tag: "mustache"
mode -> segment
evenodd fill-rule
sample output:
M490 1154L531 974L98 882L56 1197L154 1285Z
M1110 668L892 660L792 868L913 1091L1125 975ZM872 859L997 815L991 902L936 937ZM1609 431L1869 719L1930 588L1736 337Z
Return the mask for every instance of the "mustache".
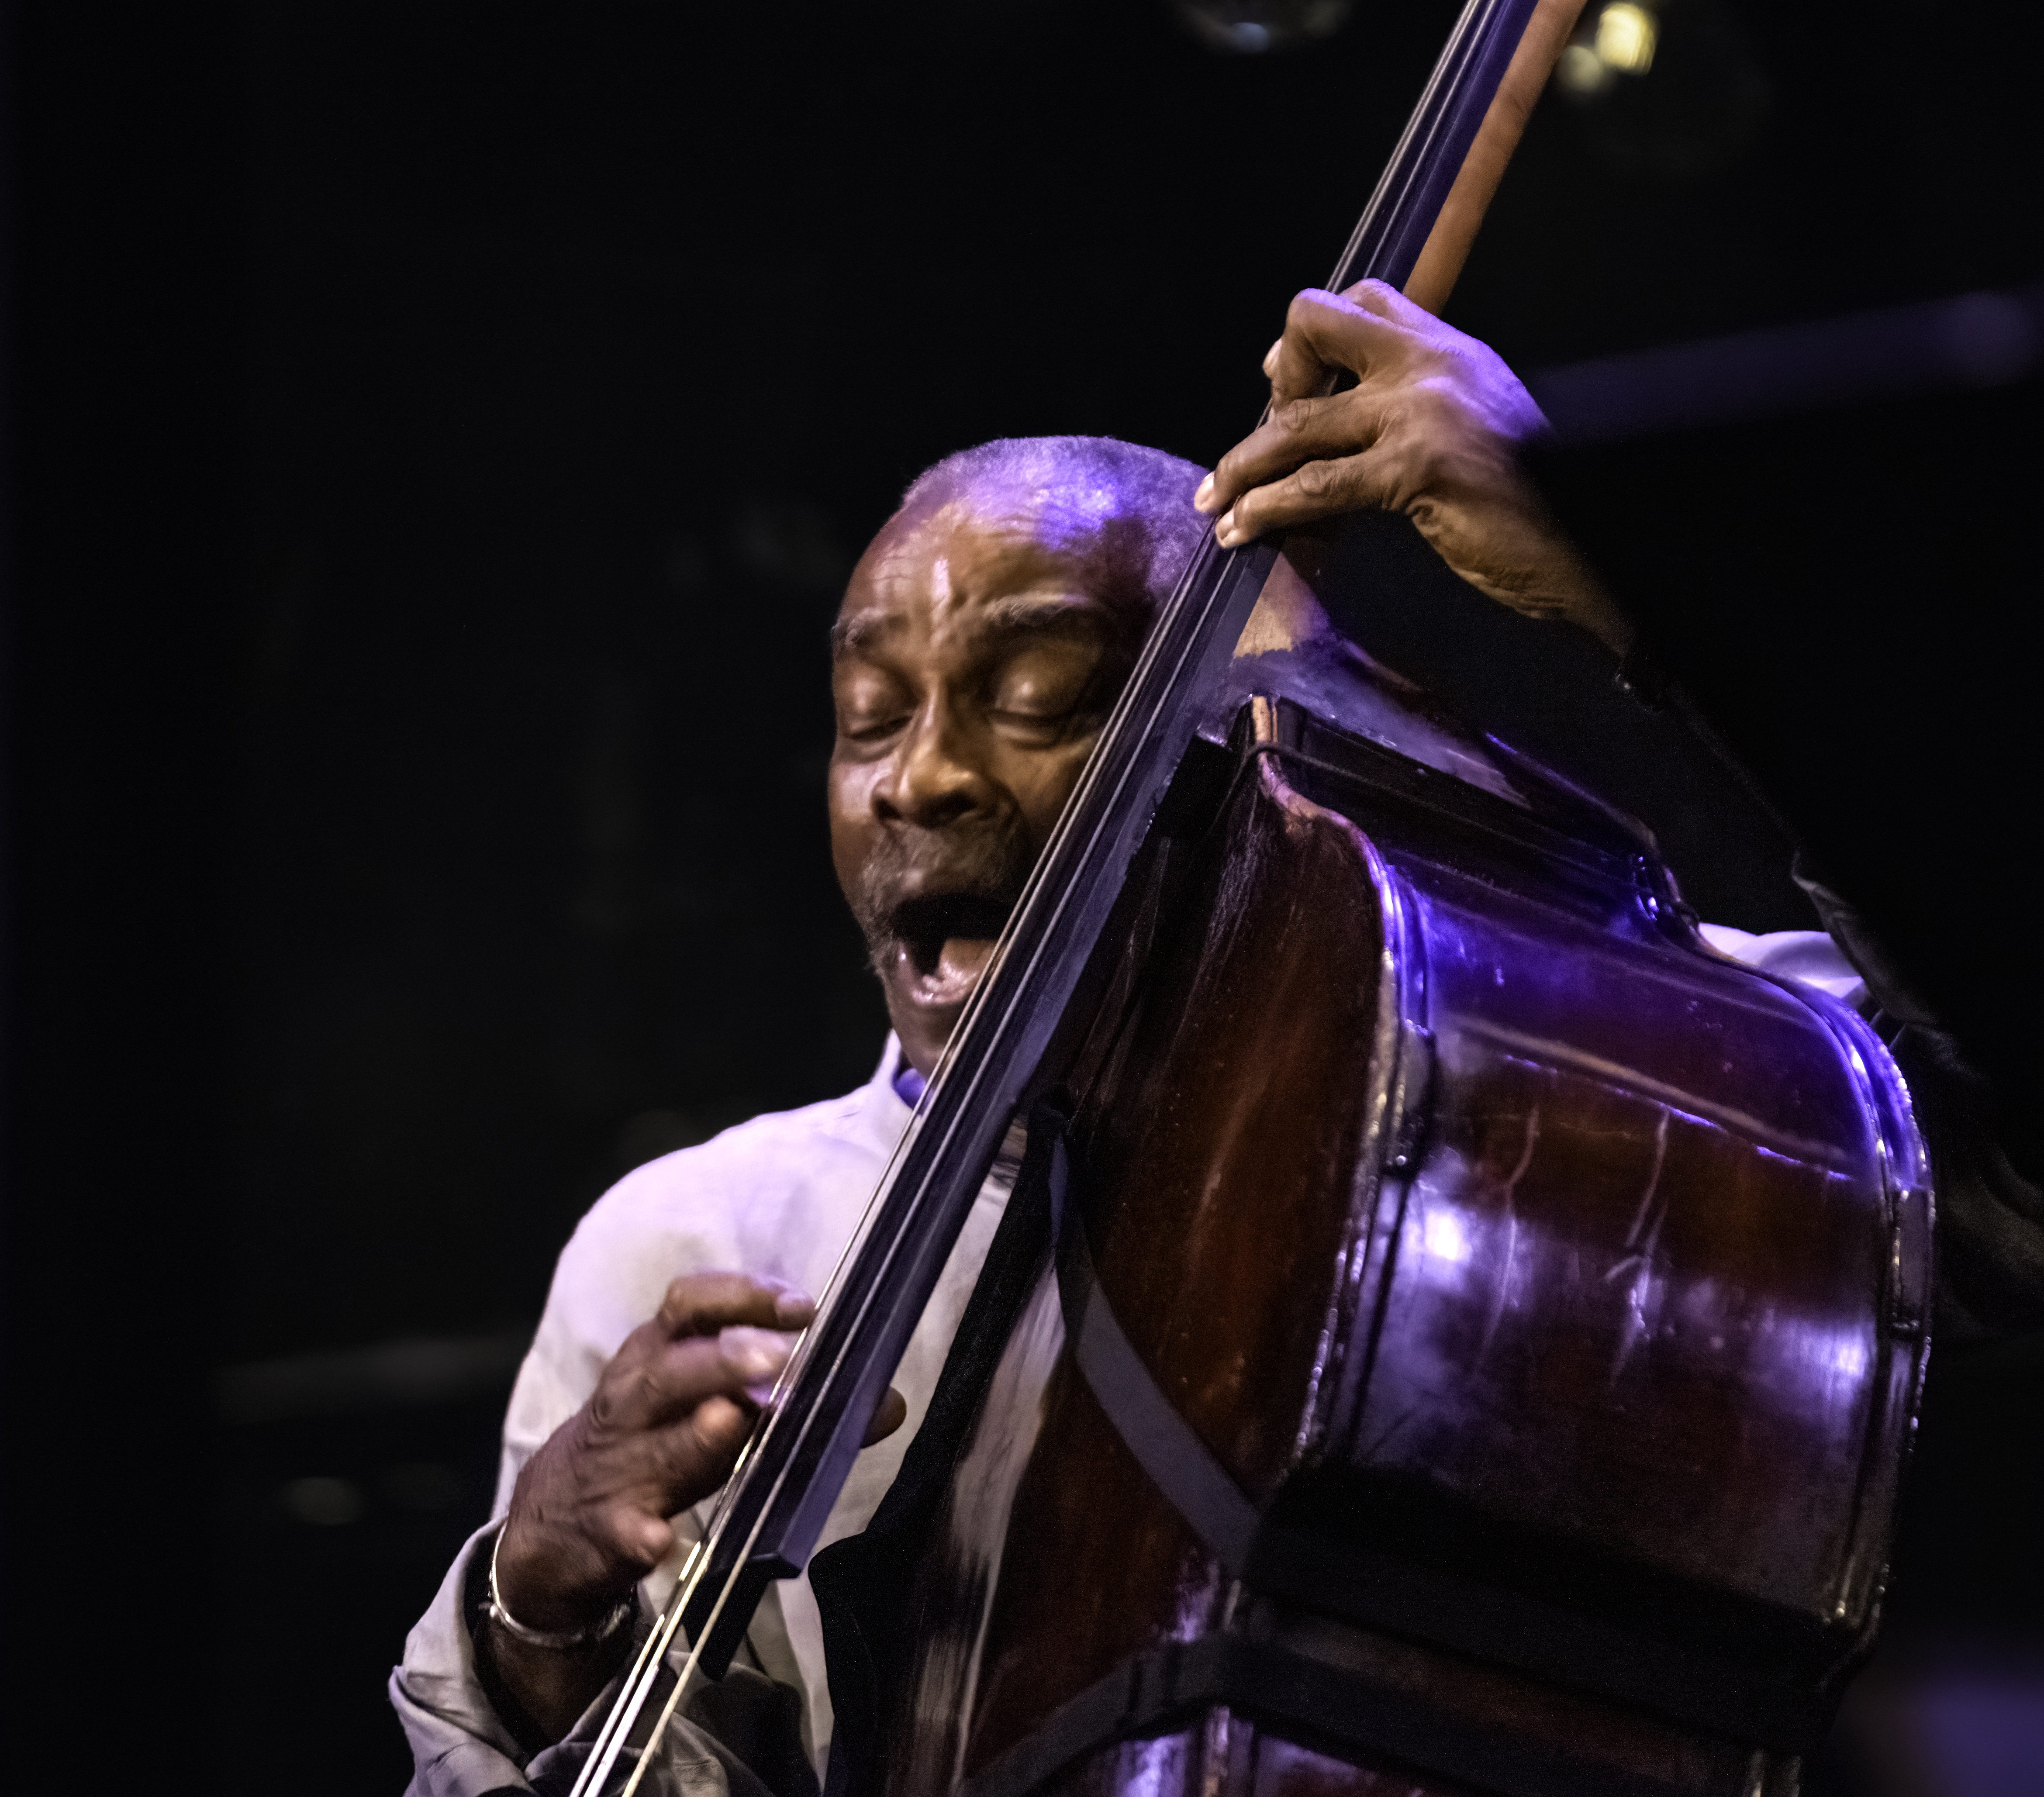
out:
M988 938L999 934L1028 880L1036 858L1020 816L932 829L900 824L884 834L860 874L851 904L877 969L892 956L896 943L904 944L923 971L934 967L943 941L952 937Z

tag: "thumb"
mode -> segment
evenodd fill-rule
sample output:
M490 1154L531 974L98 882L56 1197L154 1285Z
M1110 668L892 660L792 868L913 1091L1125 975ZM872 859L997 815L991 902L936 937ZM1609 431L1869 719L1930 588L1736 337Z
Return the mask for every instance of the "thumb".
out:
M875 1407L862 1446L870 1446L894 1433L905 1420L907 1411L905 1400L899 1391L890 1386L886 1391Z

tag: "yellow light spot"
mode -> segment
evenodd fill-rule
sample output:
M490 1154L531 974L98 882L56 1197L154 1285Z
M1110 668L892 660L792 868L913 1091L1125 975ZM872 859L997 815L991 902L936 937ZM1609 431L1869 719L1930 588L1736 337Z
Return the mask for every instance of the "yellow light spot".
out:
M1593 47L1597 58L1606 67L1636 75L1644 75L1651 67L1658 38L1658 27L1653 14L1644 7L1626 0L1616 0L1616 3L1605 6L1597 17Z
M1609 72L1594 51L1585 45L1573 44L1563 50L1557 67L1556 79L1565 90L1573 94L1593 93L1609 79Z

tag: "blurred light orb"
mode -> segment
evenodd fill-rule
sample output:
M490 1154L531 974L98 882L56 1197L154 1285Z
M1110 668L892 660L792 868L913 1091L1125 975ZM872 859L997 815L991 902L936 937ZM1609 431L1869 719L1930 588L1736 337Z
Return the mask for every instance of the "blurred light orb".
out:
M1614 165L1647 178L1685 180L1707 177L1737 161L1754 142L1769 102L1769 83L1738 20L1722 0L1608 0L1587 7L1556 66L1554 82L1599 155Z
M1189 33L1208 48L1223 53L1254 55L1304 45L1329 37L1342 26L1352 10L1353 0L1172 0L1172 10Z
M1659 30L1654 15L1644 7L1626 0L1617 0L1604 6L1597 15L1594 34L1594 54L1600 63L1612 70L1644 76L1651 68Z
M1596 92L1609 78L1609 72L1593 48L1585 44L1571 44L1564 49L1557 65L1555 79L1566 91L1580 95Z
M1568 92L1581 97L1599 92L1616 73L1642 77L1651 70L1659 36L1659 25L1653 11L1630 0L1614 0L1593 15L1585 40L1583 33L1564 50L1556 67L1556 83Z

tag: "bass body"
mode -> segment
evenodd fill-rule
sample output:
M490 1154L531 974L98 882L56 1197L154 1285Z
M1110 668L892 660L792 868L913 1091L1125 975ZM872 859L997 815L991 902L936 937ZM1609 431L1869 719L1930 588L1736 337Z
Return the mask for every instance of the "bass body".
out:
M1091 1018L1055 1108L1036 1112L1030 1167L987 1283L1013 1296L959 1346L950 1441L932 1440L908 1530L882 1527L840 1590L863 1592L872 1726L843 1716L859 1790L887 1796L1320 1797L1341 1791L1747 1795L1787 1791L1873 1628L1927 1344L1931 1194L1906 1092L1881 1043L1848 1007L1710 951L1643 830L1488 739L1448 730L1373 676L1339 719L1272 691L1247 697L1227 738L1188 758L1103 943Z

